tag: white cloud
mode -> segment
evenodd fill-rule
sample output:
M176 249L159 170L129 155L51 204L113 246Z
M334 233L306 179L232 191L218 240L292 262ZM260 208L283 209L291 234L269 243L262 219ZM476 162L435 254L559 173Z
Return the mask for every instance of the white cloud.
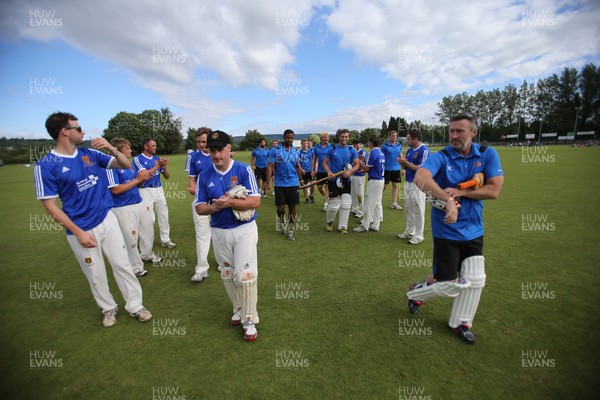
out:
M415 85L427 93L437 93L450 90L457 92L512 78L521 79L534 76L546 76L564 66L581 66L585 56L597 56L599 50L600 12L594 1L581 1L567 9L563 0L515 2L511 0L450 2L440 0L423 2L388 0L367 3L360 0L340 0L339 6L328 18L328 26L340 35L340 46L355 52L358 62L378 65L381 70L410 87Z

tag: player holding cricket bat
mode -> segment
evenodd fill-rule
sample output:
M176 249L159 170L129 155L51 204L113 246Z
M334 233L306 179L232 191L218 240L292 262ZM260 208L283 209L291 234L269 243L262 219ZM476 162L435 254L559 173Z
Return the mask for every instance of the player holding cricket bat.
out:
M453 116L450 120L450 145L441 151L434 154L418 169L414 181L420 189L433 197L445 202L445 212L434 207L431 214L434 248L433 269L433 281L425 279L421 284L412 283L407 294L407 305L410 312L415 314L424 301L436 296L454 297L449 322L450 328L465 342L471 344L475 343L475 335L470 331L485 281L484 259L482 255L484 234L482 214L483 200L498 198L504 182L503 173L498 155L494 149L471 143L477 132L477 125L475 119L471 114L464 113ZM483 173L485 180L480 187L460 189L456 185L471 180L477 173ZM460 196L462 208L458 209L454 200Z

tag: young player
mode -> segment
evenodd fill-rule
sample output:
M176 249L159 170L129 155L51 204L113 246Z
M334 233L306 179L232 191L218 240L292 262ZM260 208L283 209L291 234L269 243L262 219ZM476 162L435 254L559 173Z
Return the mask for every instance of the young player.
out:
M168 159L159 158L156 154L157 148L156 140L149 138L143 141L143 153L134 158L133 166L136 173L145 169L151 172L152 176L140 188L140 194L146 205L151 209L155 208L157 216L162 247L173 248L177 245L170 240L170 229L167 203L162 186L160 177L161 173L165 179L169 179L170 175L167 169ZM154 235L154 229L151 231L142 231L139 235L148 237L153 243ZM141 247L142 254L147 253L148 249ZM154 222L154 212L153 214L153 224Z
M56 142L56 147L34 166L34 178L37 197L42 203L47 213L67 230L67 240L90 286L94 299L103 313L103 327L115 326L118 307L109 290L103 254L107 257L112 267L115 280L125 300L125 309L134 317L141 321L149 321L153 315L142 305L142 290L130 264L124 239L115 216L111 210L113 204L111 195L103 182L104 169L116 168L129 169L131 164L125 155L120 152L103 138L93 139L91 143L94 149L76 147L83 142L84 133L76 117L71 113L55 112L48 117L45 124L47 131ZM109 156L95 149L106 149L113 155ZM62 210L58 205L57 198L61 198Z
M257 310L258 293L257 288L258 269L257 254L258 231L255 220L256 214L254 210L260 206L260 192L252 169L247 165L230 158L231 147L229 135L217 130L209 135L207 144L214 166L199 174L195 203L196 212L201 215L211 215L212 244L215 257L221 269L221 276L228 295L233 305L232 325L240 325L243 320L244 337L248 342L257 339L256 325L259 321Z
M209 264L208 261L208 255L210 247L211 239L210 216L198 214L195 209L195 199L192 203L192 209L195 231L197 262L194 275L190 279L195 282L200 282L208 277ZM198 176L203 171L213 166L207 146L207 137L213 132L208 128L199 128L195 135L197 150L190 154L189 158L188 183L188 191L195 196Z
M352 230L355 232L379 231L382 211L381 202L384 184L385 158L379 147L380 145L380 140L378 136L374 135L369 138L369 146L371 150L366 162L360 161L363 169L368 172L368 181L366 191L364 209L364 216L360 226Z
M114 206L112 210L117 218L127 246L128 256L134 272L137 277L145 276L148 272L144 268L143 261L138 249L138 243L149 239L139 235L140 231L152 229L152 211L144 205L137 186L150 178L150 173L146 170L142 170L136 175L132 168L129 169L112 169L107 171L108 186L112 195ZM132 155L130 141L118 137L111 140L111 144L129 159ZM161 258L153 254L151 258L155 262L160 262ZM145 248L152 248L152 243L144 243Z
M350 178L351 182L351 194L352 202L351 213L357 217L362 218L364 214L363 210L365 183L365 171L360 167ZM354 139L352 145L356 149L359 162L364 162L366 153L362 147L362 142L358 139Z
M420 131L416 130L412 130L407 136L407 143L409 147L405 158L401 153L399 161L406 171L404 188L406 215L406 228L404 232L396 236L401 239L409 239L409 244L416 245L424 241L425 203L425 193L420 190L414 183L414 177L417 170L427 159L429 155L429 148L422 143L422 135Z
M434 154L418 169L414 181L417 186L433 197L445 202L445 211L432 207L431 215L433 239L433 279L427 276L421 284L412 283L407 294L407 306L410 312L416 314L424 301L437 296L454 298L450 315L449 326L465 343L474 344L476 339L470 329L477 310L480 298L486 279L483 255L483 200L498 198L505 180L498 155L494 149L472 143L473 138L477 136L477 126L474 116L465 113L456 115L451 118L449 133L450 145L441 151ZM484 173L485 181L479 188L457 189L457 184L471 179L476 173ZM456 208L456 198L461 198L461 209Z
M321 143L313 148L313 164L311 173L316 180L320 180L327 177L327 173L323 166L323 162L331 145L329 142L329 135L327 132L323 132L320 137ZM316 185L324 200L322 211L326 211L329 201L329 194L327 182Z

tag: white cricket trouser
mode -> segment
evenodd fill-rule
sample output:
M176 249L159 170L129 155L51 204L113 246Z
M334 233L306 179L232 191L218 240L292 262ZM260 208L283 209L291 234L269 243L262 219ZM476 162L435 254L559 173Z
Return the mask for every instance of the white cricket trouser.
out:
M125 310L132 314L142 309L142 289L130 265L125 243L117 218L110 210L103 222L87 232L95 237L98 243L95 248L85 248L80 244L75 235L67 235L67 239L89 283L92 293L97 304L104 312L114 309L117 305L109 289L105 264L103 257L103 253L107 258L112 268L115 280L126 302Z
M370 227L377 230L379 229L380 224L383 211L381 204L384 185L384 180L373 180L369 179L367 184L364 207L364 216L361 224L367 231Z
M246 265L258 277L257 256L258 230L255 220L238 227L227 229L211 227L212 239L212 244L215 258L219 266L228 266L234 268L234 281L240 283L239 278Z
M145 213L146 207L141 201L140 203L119 207L115 207L111 210L116 216L127 247L127 251L130 263L133 269L134 273L143 270L144 268L143 262L138 249L138 244L140 229L140 225L142 218L149 217L149 214Z
M405 182L404 187L405 204L406 214L406 232L410 234L414 239L423 240L424 238L425 210L426 204L425 200L426 196L413 182Z
M195 231L196 244L197 262L195 269L195 273L203 273L209 270L208 256L211 242L211 237L210 216L206 215L198 215L192 202L192 208Z
M351 183L351 191L352 205L351 212L358 212L362 213L363 211L364 196L365 186L365 176L357 176L353 175L350 177Z
M162 186L157 188L140 188L139 191L144 203L149 205L154 208L158 217L159 234L160 234L161 243L165 243L170 241L170 229L168 211L168 207ZM153 225L156 218L153 212L152 218Z

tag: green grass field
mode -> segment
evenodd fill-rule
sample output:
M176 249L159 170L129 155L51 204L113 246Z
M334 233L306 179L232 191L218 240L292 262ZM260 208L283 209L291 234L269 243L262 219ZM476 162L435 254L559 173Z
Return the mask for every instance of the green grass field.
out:
M320 197L316 205L299 205L297 240L291 243L277 233L273 197L263 200L259 213L259 337L255 343L244 342L240 327L229 327L230 304L216 269L211 269L209 278L197 285L190 281L196 259L190 195L185 192L184 156L171 157L171 179L166 186L171 222L171 236L177 247L171 250L155 247L166 262L156 267L147 264L150 274L141 279L145 304L154 313L154 320L143 324L126 315L116 284L111 279L111 290L121 306L117 325L105 330L87 283L61 231L47 218L35 196L31 169L9 166L0 169L1 235L1 399L399 399L595 399L600 387L595 366L600 348L597 339L600 316L598 253L600 214L596 208L600 194L600 148L548 147L531 150L499 148L506 178L501 198L486 203L484 214L487 285L473 326L479 343L471 347L458 340L446 326L451 300L436 299L426 304L417 315L410 315L404 305L407 285L430 272L432 249L429 227L424 243L414 248L395 236L404 229L405 212L390 209L391 191L384 192L384 220L379 233L341 235L326 232ZM238 153L235 158L247 162L249 153ZM353 218L350 229L359 225Z

